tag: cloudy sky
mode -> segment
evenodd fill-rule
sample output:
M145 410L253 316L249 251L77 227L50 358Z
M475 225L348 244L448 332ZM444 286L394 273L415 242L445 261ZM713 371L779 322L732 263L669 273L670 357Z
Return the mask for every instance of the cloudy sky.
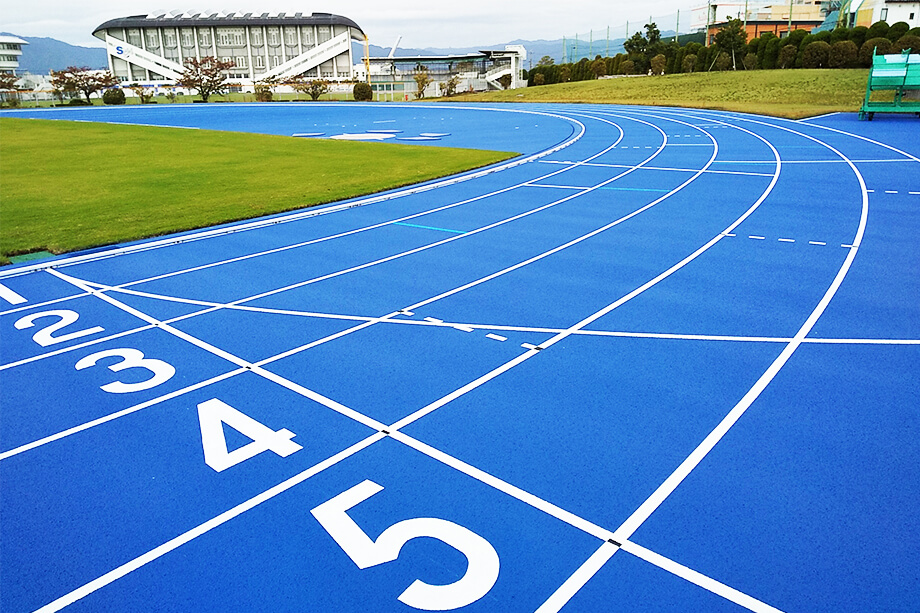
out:
M460 47L503 43L515 39L556 39L574 34L620 26L629 20L633 24L645 23L650 15L667 15L681 11L683 21L690 8L705 4L705 0L648 0L641 2L625 0L579 0L571 4L557 0L505 0L501 2L439 2L435 0L314 0L308 7L288 0L234 1L239 3L212 0L211 4L161 4L163 0L1 0L0 30L23 36L48 37L83 46L103 46L92 34L93 28L110 19L153 12L157 10L218 10L252 12L280 11L291 12L329 12L352 18L365 32L373 44L388 47L401 35L403 47Z

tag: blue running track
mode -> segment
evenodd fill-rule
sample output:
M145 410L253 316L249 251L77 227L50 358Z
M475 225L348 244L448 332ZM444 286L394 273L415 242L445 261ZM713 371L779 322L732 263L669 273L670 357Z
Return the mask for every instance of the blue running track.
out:
M551 612L638 611L917 611L920 564L920 152L916 119L879 115L870 123L844 113L799 122L722 112L617 106L360 104L250 105L236 104L18 111L12 116L350 138L519 152L519 157L486 169L349 202L0 269L2 425L0 429L0 610L18 611L299 611L350 612L436 610Z

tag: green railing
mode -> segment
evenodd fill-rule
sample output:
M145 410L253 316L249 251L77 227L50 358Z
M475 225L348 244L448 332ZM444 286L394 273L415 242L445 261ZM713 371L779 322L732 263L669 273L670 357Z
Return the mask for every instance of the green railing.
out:
M876 112L907 113L916 113L920 116L920 54L909 54L906 50L904 53L889 55L875 55L867 81L865 100L859 112L859 118L871 120ZM872 93L879 91L892 92L893 100L871 101Z

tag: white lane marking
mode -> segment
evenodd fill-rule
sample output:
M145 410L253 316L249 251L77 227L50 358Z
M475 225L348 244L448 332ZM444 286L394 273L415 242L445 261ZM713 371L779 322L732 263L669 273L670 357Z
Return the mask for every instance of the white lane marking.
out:
M764 236L754 235L749 235L748 237L749 239L760 240L765 240L765 238Z
M521 347L528 350L535 350L536 346L532 344L528 343L523 343L522 342Z
M507 337L491 333L488 334L486 334L486 338L487 338L501 342L507 341Z
M155 328L156 326L150 324L139 327L104 337L95 339L78 344L41 354L22 359L15 362L0 365L0 371L5 370L48 358L85 348L90 346L131 335L147 330Z
M381 429L384 425L369 417L311 390L264 369L170 325L162 322L109 296L102 290L93 289L86 282L49 268L47 272L80 288L90 292L95 296L110 304L143 320L197 347L257 374L345 416L374 429Z
M736 235L737 234L733 233L726 232L722 234L727 237L735 237Z
M875 193L875 190L869 189L868 188L867 193Z
M2 284L0 284L0 298L12 305L19 305L27 302L28 300L13 290Z
M461 331L469 333L474 331L474 328L471 327L466 325L460 324L452 324L451 327Z
M35 310L40 307L59 304L89 295L86 293L80 293L67 296L60 298L53 299L38 303L30 304L10 309L4 311L0 311L0 316L7 315L30 310Z
M60 610L172 551L305 481L347 458L361 451L386 436L378 432L321 462L244 502L114 569L40 608L36 613L50 613Z
M721 421L659 487L633 513L615 532L614 539L620 542L627 540L670 495L709 453L753 403L776 376L812 329L827 307L842 283L855 258L858 249L848 250L844 261L824 295L796 334L779 355L744 396ZM868 214L868 196L864 179L854 164L841 152L814 137L778 125L745 119L746 122L770 126L802 136L826 147L848 162L859 183L862 199L861 214L853 246L860 245L865 232Z
M152 399L112 413L28 443L7 451L0 453L0 460L4 459L64 438L161 403L211 385L248 371L242 367Z
M920 195L920 191L909 191L908 193L911 195Z
M404 310L399 311L399 314L410 317L414 315L414 313L406 309L402 309Z
M569 601L606 563L620 548L606 540L542 605L534 613L558 613Z
M783 238L779 238L778 240L779 242L794 243L796 242L795 239Z
M826 246L826 242L816 241L809 241L809 244L812 245L822 246Z
M425 317L424 320L425 321L438 324L443 323L443 320L432 317Z
M885 193L888 194L898 194L898 191L892 190L885 190Z
M631 541L626 541L621 544L621 549L639 558L724 598L756 613L783 613L780 610L720 582L639 545Z
M398 430L393 425L388 430L390 437L430 457L535 508L580 530L605 541L612 537L612 533L608 530L555 505L497 477L433 447Z
M180 238L175 236L131 246L122 247L96 253L55 260L54 266L60 267L158 248L171 246L176 244L211 238L237 232L260 228L326 214L424 192L478 178L534 161L557 152L580 140L587 130L583 123L571 117L546 112L515 109L501 112L530 114L556 118L573 123L582 128L579 132L558 145L525 157L517 158L502 164L423 185L410 187L383 195L371 196L340 204L313 208L309 210L216 229L206 230L185 235ZM18 267L10 271L0 270L0 278L48 268L49 263ZM460 109L482 111L473 107L456 107ZM389 225L392 220L374 226ZM407 219L425 214L421 213L407 217ZM496 109L487 109L494 113ZM352 232L363 231L359 229Z
M588 189L588 188L579 186L557 185L545 184L531 183L526 184L526 187L541 188L559 189L570 190L574 190L579 191Z

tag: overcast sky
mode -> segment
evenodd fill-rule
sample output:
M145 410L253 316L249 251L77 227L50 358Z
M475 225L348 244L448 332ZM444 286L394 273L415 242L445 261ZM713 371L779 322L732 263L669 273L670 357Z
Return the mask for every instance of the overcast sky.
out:
M92 36L94 28L110 19L153 12L157 10L217 10L253 12L283 11L293 13L329 12L345 16L356 22L368 36L372 44L388 47L401 35L401 47L459 47L497 44L516 39L533 40L558 38L588 31L620 26L629 21L633 24L645 23L650 15L667 15L681 11L681 23L691 7L705 5L705 0L649 0L642 2L622 0L581 0L571 3L558 0L505 0L501 2L440 2L436 0L314 0L308 7L289 0L239 1L213 0L208 4L161 4L161 0L0 0L0 30L23 36L48 37L83 46L102 46L102 42Z

